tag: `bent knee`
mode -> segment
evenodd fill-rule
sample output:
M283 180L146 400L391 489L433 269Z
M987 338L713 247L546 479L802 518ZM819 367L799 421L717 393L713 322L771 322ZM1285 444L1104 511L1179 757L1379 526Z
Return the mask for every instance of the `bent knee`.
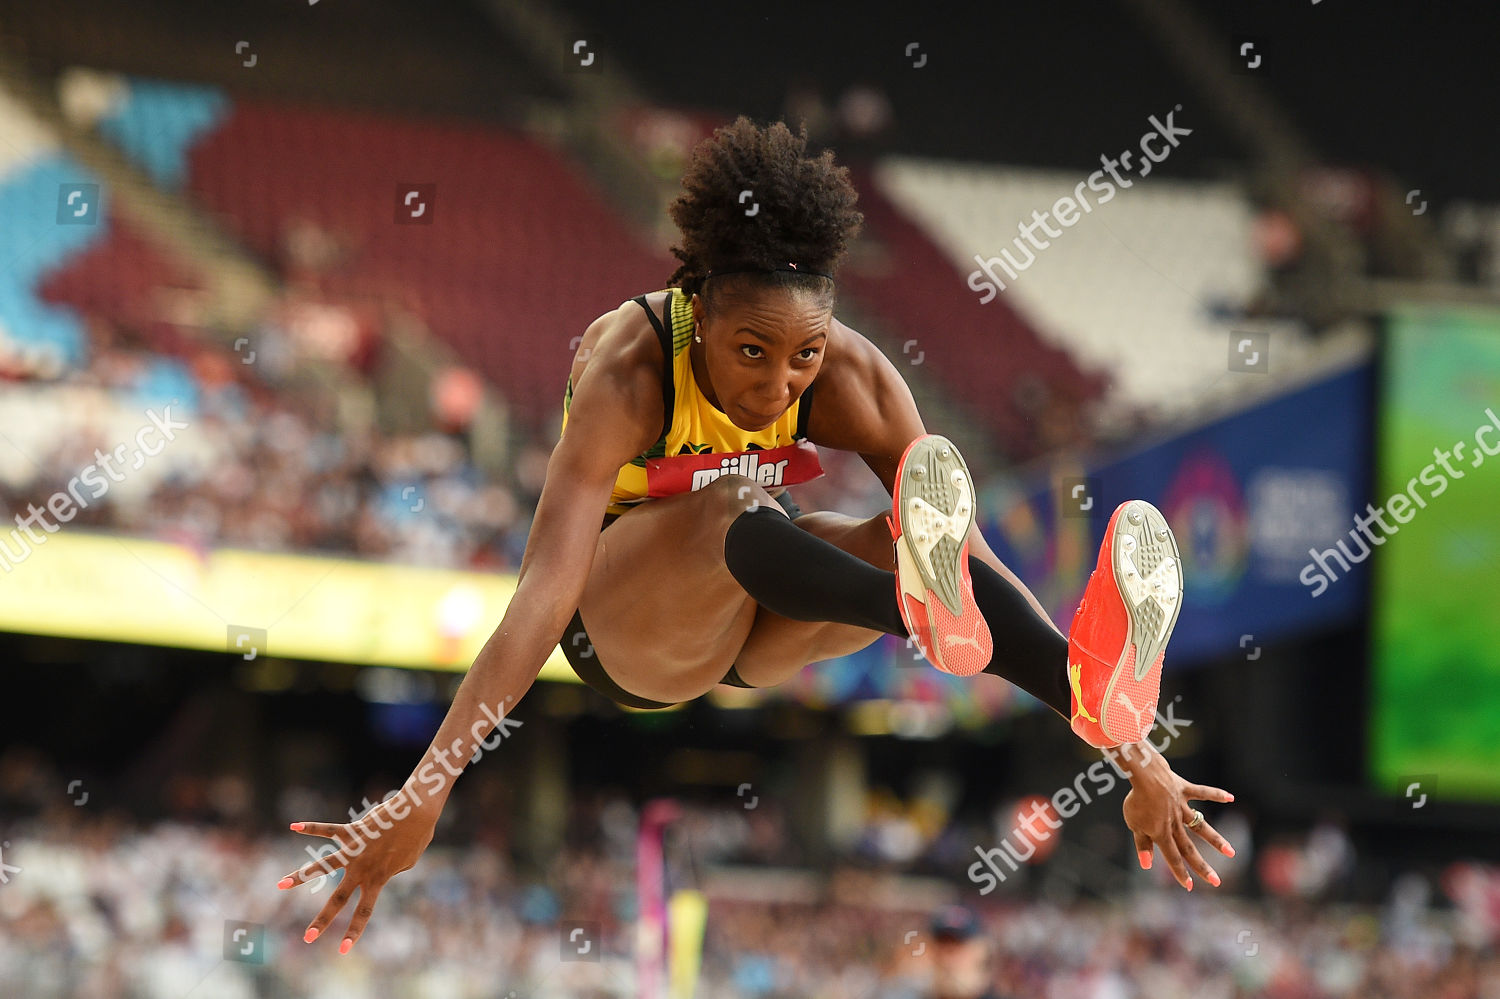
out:
M720 477L700 491L707 506L702 522L704 544L713 551L719 564L724 565L724 544L730 525L745 512L765 508L785 516L785 512L777 501L762 487L746 476L730 474Z
M747 476L736 474L726 474L718 478L701 490L709 502L715 505L722 514L722 526L726 527L742 513L762 507L768 507L784 515L784 511L775 498L763 487Z

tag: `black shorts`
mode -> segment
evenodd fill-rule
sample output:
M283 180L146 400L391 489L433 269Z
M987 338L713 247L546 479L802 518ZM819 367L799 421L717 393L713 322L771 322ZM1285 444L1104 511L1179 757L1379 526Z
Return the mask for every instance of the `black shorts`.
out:
M608 674L600 662L587 633L579 611L575 610L560 644L566 658L580 679L594 689L617 703L634 708L658 709L674 706L672 702L662 702L640 697L624 690ZM788 491L784 490L777 500L790 519L795 520L802 512ZM731 665L721 683L744 688L753 688L739 676L736 666ZM601 532L621 516L607 513L601 526Z

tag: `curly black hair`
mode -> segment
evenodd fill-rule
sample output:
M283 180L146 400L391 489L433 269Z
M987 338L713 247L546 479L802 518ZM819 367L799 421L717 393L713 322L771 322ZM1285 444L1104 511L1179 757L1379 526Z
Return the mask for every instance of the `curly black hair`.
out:
M782 121L761 128L743 114L730 125L721 127L696 147L682 181L683 191L668 208L682 235L682 245L670 250L682 263L667 282L690 295L701 292L710 311L721 295L772 287L824 292L833 300L833 282L818 276L782 271L715 277L705 292L705 277L711 269L797 267L832 275L863 224L863 215L853 207L858 198L845 167L835 165L831 149L809 159L805 124L795 136Z

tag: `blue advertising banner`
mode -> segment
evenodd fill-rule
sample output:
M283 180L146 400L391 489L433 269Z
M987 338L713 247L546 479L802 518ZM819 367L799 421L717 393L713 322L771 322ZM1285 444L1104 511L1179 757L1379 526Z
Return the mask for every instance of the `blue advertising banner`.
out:
M1026 482L1001 484L985 494L983 529L996 553L1028 583L1065 633L1094 563L1108 517L1119 503L1138 497L1159 506L1177 536L1184 563L1185 595L1165 666L1187 667L1240 650L1253 659L1260 645L1352 619L1366 598L1367 561L1345 559L1334 547L1340 538L1347 543L1356 515L1363 515L1371 488L1373 371L1367 363L1129 455L1074 466L1060 460Z

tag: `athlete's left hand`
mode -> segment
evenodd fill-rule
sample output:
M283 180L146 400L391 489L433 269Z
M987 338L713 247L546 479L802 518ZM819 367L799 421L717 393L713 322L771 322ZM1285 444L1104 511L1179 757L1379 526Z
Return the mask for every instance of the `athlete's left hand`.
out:
M1190 868L1217 888L1221 883L1219 876L1200 854L1190 834L1195 834L1228 858L1236 855L1233 847L1205 820L1189 830L1188 825L1194 818L1194 810L1189 801L1233 802L1234 796L1224 789L1188 782L1175 773L1162 755L1144 742L1131 746L1129 756L1121 749L1119 756L1122 767L1126 768L1132 785L1123 802L1124 818L1134 837L1135 846L1143 870L1151 867L1154 848L1159 848L1175 879L1191 892L1193 885Z

